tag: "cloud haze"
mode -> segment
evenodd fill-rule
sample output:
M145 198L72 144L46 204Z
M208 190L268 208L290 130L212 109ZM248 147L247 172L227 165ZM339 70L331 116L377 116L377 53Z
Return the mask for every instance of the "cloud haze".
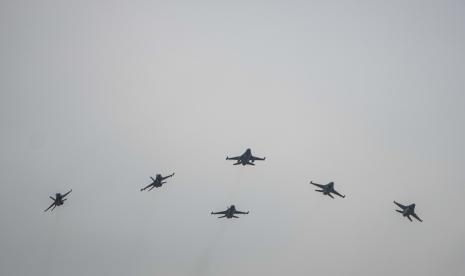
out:
M0 5L0 124L2 131L0 142L0 275L224 275L464 275L465 221L464 184L465 142L465 28L464 5L461 1L216 1L3 1ZM268 159L254 167L235 167L224 157L241 154L247 147ZM332 182L348 198L331 200L315 192L309 181ZM411 223L394 211L393 199L406 204L415 202L423 223ZM215 219L209 212L225 209L230 203L251 213L235 221ZM177 173L164 187L143 194L139 191L155 173L169 174ZM50 204L48 195L74 189L65 205L48 214L41 212Z

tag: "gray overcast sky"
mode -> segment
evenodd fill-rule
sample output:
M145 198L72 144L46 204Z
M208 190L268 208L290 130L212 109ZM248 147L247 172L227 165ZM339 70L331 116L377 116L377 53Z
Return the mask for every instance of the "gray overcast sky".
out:
M0 275L343 275L465 275L464 167L465 163L465 4L459 1L50 1L2 1L0 5L0 220ZM248 147L267 160L254 167L237 167L224 160L227 155L239 155ZM327 183L332 180L347 199L326 199L307 183L311 180ZM423 223L411 223L394 211L393 199L406 204L415 202ZM150 174L177 172L165 187L143 194L138 190L149 183ZM237 220L218 220L209 213L226 208L230 203L251 213ZM50 204L48 195L74 189L65 205L48 214L41 212Z

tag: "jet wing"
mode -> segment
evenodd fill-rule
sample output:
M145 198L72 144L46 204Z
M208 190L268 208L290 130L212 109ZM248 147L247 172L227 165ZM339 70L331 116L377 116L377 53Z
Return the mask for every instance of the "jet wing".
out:
M311 181L310 184L314 185L320 188L323 188L327 185L318 184Z
M222 215L226 214L227 211L223 211L219 212L211 212L211 214L216 214L214 215L219 214L224 214Z
M345 195L341 195L340 193L335 190L334 190L331 192L337 195L342 198L345 198Z
M421 219L414 213L411 215L416 218L418 221L422 222L422 219Z
M240 160L241 156L236 156L238 157L227 157L226 160Z
M174 176L175 173L172 173L172 174L165 177L162 177L162 180L164 180L173 176Z
M248 214L249 212L235 211L236 214Z
M152 183L150 184L145 187L141 189L140 190L140 191L144 191L145 190L154 184Z
M49 209L55 205L55 202L54 202L45 210L43 211L45 212L49 210Z
M257 160L264 161L265 159L266 158L254 157L256 156L251 156L251 159L255 161Z
M402 204L398 203L395 201L394 202L395 204L402 209L405 209L407 207L403 205Z
M72 192L72 189L66 193L62 196L63 198Z

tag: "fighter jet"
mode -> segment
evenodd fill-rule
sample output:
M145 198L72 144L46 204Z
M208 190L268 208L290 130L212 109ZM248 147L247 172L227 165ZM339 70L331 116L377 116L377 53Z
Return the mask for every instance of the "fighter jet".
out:
M314 191L321 192L325 195L327 195L334 199L334 198L331 193L338 195L340 197L345 198L345 195L342 195L335 190L334 187L334 182L329 182L328 184L324 185L315 183L311 181L310 180L310 184L312 184L320 188L321 190L318 189Z
M405 217L406 217L411 221L413 220L409 217L412 216L422 223L422 219L419 218L414 211L416 206L417 205L413 204L406 206L403 205L394 201L394 205L395 204L400 208L403 210L395 210L400 213Z
M68 200L65 198L68 194L72 192L72 190L71 190L66 193L62 195L61 193L56 193L55 197L54 199L51 195L50 197L54 202L45 210L43 211L45 212L52 208L51 211L53 211L54 210L56 206L60 206L64 204L64 201Z
M237 162L232 165L237 165L242 164L243 166L250 165L256 165L253 163L257 160L263 161L266 159L253 156L250 148L248 148L241 156L233 157L226 157L226 160L236 160Z
M238 218L240 217L234 215L237 214L247 214L250 212L244 212L236 210L236 209L234 205L231 205L226 211L218 212L211 212L212 215L224 215L217 218L221 218L225 217L229 219L232 218Z
M156 174L155 180L153 177L150 177L153 182L145 187L139 190L142 191L143 191L147 189L147 188L151 188L147 191L151 191L153 188L157 187L156 188L160 187L167 182L162 181L164 180L173 176L174 176L175 173L171 173L173 174L164 177L160 174Z

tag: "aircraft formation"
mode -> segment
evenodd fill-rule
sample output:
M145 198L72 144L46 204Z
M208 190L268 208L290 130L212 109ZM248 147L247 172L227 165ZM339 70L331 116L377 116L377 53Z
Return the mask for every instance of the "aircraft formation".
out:
M265 157L262 158L254 156L250 148L248 148L242 155L234 157L226 157L226 160L232 160L237 161L232 165L240 165L244 166L248 165L255 166L254 161L264 161ZM333 194L343 198L347 197L334 189L334 182L330 182L327 184L320 184L310 181L311 184L319 188L314 190L328 196L334 199ZM407 217L411 222L413 221L410 216L412 216L417 220L421 222L423 221L415 212L415 203L408 205L403 205L395 201L392 201L402 210L395 210L403 215L403 217ZM151 177L152 182L143 188L140 189L141 192L146 190L151 191L152 189L162 187L166 183L166 179L173 177L175 174L174 171L171 175L163 176L160 174L156 174L155 178ZM222 215L217 218L238 218L237 214L249 214L249 211L245 212L236 210L235 205L230 205L225 211L211 212L212 215ZM67 199L66 196L70 194L72 189L64 194L58 193L55 194L55 198L51 196L49 197L54 201L44 212L49 210L52 211L58 206L62 206Z

